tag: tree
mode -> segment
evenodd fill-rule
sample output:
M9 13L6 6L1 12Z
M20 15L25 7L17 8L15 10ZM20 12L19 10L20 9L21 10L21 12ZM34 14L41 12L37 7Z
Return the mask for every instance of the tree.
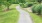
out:
M2 5L2 0L0 0L0 10Z
M9 10L9 6L11 5L11 0L6 0L3 2L4 4L7 8L6 10Z
M7 10L9 10L9 6L12 4L8 2L4 2L4 4L7 8Z
M37 2L41 3L42 0L37 0Z

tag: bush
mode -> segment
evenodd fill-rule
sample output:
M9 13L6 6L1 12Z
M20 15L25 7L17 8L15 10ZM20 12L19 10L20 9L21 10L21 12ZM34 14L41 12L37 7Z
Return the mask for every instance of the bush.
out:
M28 7L30 7L35 3L32 2L28 2Z
M39 5L38 10L38 14L41 14L42 12L42 5Z
M2 10L2 4L0 7L0 13Z
M20 3L20 6L24 8L25 8L29 7L26 5L29 3Z
M42 0L36 0L40 3L41 3Z
M30 7L34 4L28 4L28 7Z
M24 8L30 7L35 3L31 2L27 2L25 3L20 3L20 6Z
M32 8L32 12L35 13L35 9L36 5L35 4Z
M32 8L32 11L39 14L42 14L42 5L40 4L37 5Z
M4 10L5 6L3 5L1 5L0 8L0 12L2 12Z

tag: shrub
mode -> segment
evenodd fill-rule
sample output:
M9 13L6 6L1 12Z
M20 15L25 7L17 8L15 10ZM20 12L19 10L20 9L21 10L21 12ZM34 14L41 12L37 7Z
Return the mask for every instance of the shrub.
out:
M28 7L30 7L34 4L28 4Z
M32 8L32 11L39 14L42 14L42 5L40 4L37 5Z
M20 6L24 8L27 8L27 4L29 3L20 3Z
M32 12L35 13L36 13L35 9L36 5L33 5L32 8Z
M0 12L4 11L5 7L6 6L2 5L0 7Z
M24 7L24 3L20 3L20 6L23 7Z
M36 0L40 3L41 3L42 0Z
M40 4L38 8L38 14L42 14L42 5Z
M27 2L25 3L20 3L20 6L24 8L31 7L33 4L33 2Z
M30 7L35 3L32 2L28 2L28 7Z

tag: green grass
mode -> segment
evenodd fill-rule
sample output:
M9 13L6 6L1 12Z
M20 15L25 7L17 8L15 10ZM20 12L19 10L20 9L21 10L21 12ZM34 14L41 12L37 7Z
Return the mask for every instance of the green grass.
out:
M31 16L34 21L34 23L42 23L42 18L34 13L30 13Z
M0 12L0 23L17 23L19 17L19 13L16 9L15 6L16 8L17 4L14 4L9 7L13 9L6 12Z

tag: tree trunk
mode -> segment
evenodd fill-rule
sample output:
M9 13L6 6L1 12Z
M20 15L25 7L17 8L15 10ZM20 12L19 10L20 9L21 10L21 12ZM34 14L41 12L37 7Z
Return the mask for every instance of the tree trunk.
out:
M0 7L1 9L1 5L0 3Z
M1 10L1 3L0 5L0 12Z
M7 6L7 10L9 10L9 6Z

